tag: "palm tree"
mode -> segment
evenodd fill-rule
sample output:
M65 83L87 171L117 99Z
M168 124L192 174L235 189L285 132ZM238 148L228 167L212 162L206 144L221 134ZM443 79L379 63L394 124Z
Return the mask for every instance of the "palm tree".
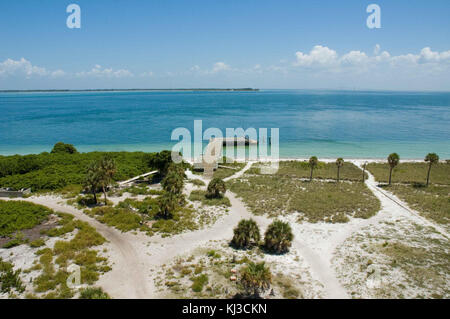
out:
M174 170L170 170L162 181L161 184L163 188L166 192L169 192L175 195L179 195L182 193L184 186L184 180L182 176L178 172Z
M170 193L166 192L158 198L158 202L159 210L157 214L157 216L164 219L168 219L172 218L174 213L177 206L177 197L174 195Z
M249 296L259 297L260 294L270 288L271 283L272 279L272 275L269 268L265 266L264 262L257 263L249 262L241 271L241 279L240 281L244 289L246 294Z
M392 173L393 169L399 164L400 160L400 158L398 154L397 153L393 153L389 155L387 159L390 167L389 180L389 185L391 185L391 181Z
M311 169L310 174L310 181L312 181L313 175L313 171L316 166L317 168L318 162L318 158L316 156L312 156L309 160L309 165Z
M259 228L256 222L252 219L246 220L242 219L238 224L236 228L234 228L234 235L231 244L238 248L248 248L253 245L258 243L260 239L260 233Z
M105 205L107 205L107 196L106 191L109 186L113 181L113 177L116 172L116 164L113 158L112 159L109 155L105 155L100 160L98 165L99 169L99 173L101 176L101 184L104 195L105 201Z
M294 237L291 227L288 223L277 220L269 225L265 233L264 243L264 247L269 251L278 254L288 252L290 246Z
M341 181L340 180L340 168L344 165L344 161L343 158L339 158L336 160L337 170L337 182Z
M363 169L362 180L363 184L365 181L365 171L367 166L367 162L364 162L362 165Z
M218 178L213 178L209 183L207 188L207 192L206 196L209 198L222 198L224 195L226 191L226 187L225 183L222 179Z
M439 161L439 156L435 153L431 153L427 154L424 160L424 161L429 163L429 165L427 175L427 180L426 184L427 186L429 185L429 181L431 168L433 164L437 164Z
M94 203L97 204L97 198L96 193L99 188L101 184L101 177L100 172L97 161L92 161L88 166L84 182L84 185L89 188L90 192L92 192L94 199Z
M182 177L183 179L186 178L185 169L183 166L183 164L179 164L171 163L168 168L167 172L170 173L170 172L174 172Z

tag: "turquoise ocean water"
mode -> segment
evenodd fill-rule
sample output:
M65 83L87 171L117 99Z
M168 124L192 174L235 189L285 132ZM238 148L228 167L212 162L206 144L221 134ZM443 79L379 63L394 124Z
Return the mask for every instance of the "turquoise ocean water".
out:
M0 93L0 155L38 153L51 150L52 145L58 141L74 144L80 151L105 150L131 150L154 151L171 148L177 141L171 141L171 131L178 127L185 127L193 132L193 120L203 120L203 129L214 127L221 128L225 134L225 128L280 128L280 157L307 157L313 155L324 157L369 158L385 158L390 152L398 152L402 158L422 159L427 152L436 152L443 158L450 158L450 93L333 91L262 90L258 92L106 92L27 93Z

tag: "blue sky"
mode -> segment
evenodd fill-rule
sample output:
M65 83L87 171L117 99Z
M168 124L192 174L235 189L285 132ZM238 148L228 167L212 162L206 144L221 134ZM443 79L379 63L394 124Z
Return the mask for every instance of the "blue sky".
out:
M93 88L141 88L220 87L367 89L420 90L450 90L450 0L421 1L415 0L347 0L343 1L227 0L154 1L120 0L111 1L97 0L64 1L60 0L21 0L7 1L0 1L0 89ZM81 29L68 29L66 8L71 2L81 6ZM368 29L366 7L373 2L381 7L381 29Z

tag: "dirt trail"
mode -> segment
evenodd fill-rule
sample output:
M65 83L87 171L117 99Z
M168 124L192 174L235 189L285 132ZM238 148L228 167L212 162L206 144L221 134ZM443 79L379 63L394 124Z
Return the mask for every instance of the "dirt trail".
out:
M113 261L112 270L103 276L108 280L102 280L102 287L113 296L119 296L123 298L146 298L148 294L147 286L144 283L146 278L142 263L132 243L133 242L129 235L107 226L88 216L79 210L71 206L61 203L61 198L53 196L42 196L38 197L31 197L23 200L46 206L56 211L72 214L78 219L87 222L92 226L103 236L110 242L107 245L114 256Z
M437 224L423 217L416 211L410 208L407 203L406 203L401 200L396 196L390 192L386 190L379 188L374 176L366 170L368 177L366 184L373 193L380 201L383 207L390 210L394 213L402 215L411 218L420 225L425 226L432 227L442 235L448 239L449 235L445 229ZM361 168L362 163L359 161L354 161L354 164Z

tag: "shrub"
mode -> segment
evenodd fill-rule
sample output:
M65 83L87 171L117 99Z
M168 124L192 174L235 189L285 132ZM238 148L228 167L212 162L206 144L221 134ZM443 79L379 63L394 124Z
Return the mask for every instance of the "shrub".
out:
M200 292L203 290L204 284L205 286L208 282L208 277L206 274L202 274L198 276L196 276L191 278L191 281L193 281L193 283L191 287L194 292Z
M271 281L272 279L272 275L269 268L265 266L264 262L257 263L249 262L241 271L241 278L240 282L244 289L245 294L249 296L259 297L259 295L265 291L270 288Z
M213 178L208 185L207 190L207 194L205 195L209 198L222 198L224 195L226 191L226 187L225 182L221 179L217 178Z
M48 216L52 211L46 207L23 201L4 201L0 200L0 236L8 236L19 230L30 229L46 220Z
M288 252L289 249L292 243L293 238L294 238L291 227L288 223L277 220L271 223L265 233L264 244L265 249L271 252L278 254Z
M66 144L62 142L59 142L55 144L51 152L52 154L59 153L75 154L78 153L78 152L75 147L71 144Z
M10 293L13 288L18 292L22 293L25 289L20 278L21 269L14 271L13 266L10 262L4 262L0 256L0 292L5 293Z
M110 296L99 287L89 287L80 290L80 294L79 299L110 299Z
M234 230L234 235L232 241L232 245L238 248L248 248L258 243L260 239L260 233L259 228L257 224L254 220L250 219L248 220L241 220L237 226Z

